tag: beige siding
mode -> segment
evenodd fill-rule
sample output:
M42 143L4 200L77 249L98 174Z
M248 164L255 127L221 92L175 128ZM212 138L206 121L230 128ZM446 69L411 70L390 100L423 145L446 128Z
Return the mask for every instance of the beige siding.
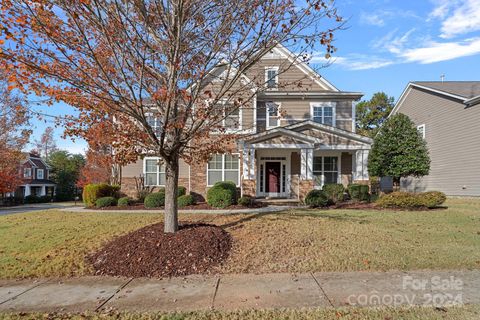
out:
M299 68L299 62L292 63L287 59L262 59L254 65L251 69L247 71L247 77L258 85L260 86L265 84L265 70L269 67L279 67L279 74L278 78L279 82L279 91L286 90L291 90L307 92L308 91L330 91L326 86L321 86L308 75Z
M281 120L281 125L286 125L300 121L311 119L311 109L310 104L313 102L321 102L323 101L328 102L332 101L336 103L336 127L348 131L352 131L352 100L334 100L304 99L298 98L300 99L274 99L273 101L281 105L281 109L284 114ZM265 130L266 113L265 106L265 102L257 102L257 131L261 131Z
M430 175L420 179L403 179L402 184L404 189L413 191L434 190L440 190L449 195L480 195L480 144L478 140L480 133L479 125L480 109L479 105L467 108L461 103L433 94L424 92L417 89L411 89L406 94L404 101L399 107L398 112L408 115L416 125L426 124L426 139L431 159L431 166Z
M348 184L352 183L352 154L347 152L343 152L341 155L341 181L344 186L348 186Z
M127 178L139 177L143 172L143 159L139 159L134 163L132 163L127 165L122 168L122 177ZM179 166L179 177L182 178L188 178L189 176L189 167L187 163L186 164L184 160L180 159Z

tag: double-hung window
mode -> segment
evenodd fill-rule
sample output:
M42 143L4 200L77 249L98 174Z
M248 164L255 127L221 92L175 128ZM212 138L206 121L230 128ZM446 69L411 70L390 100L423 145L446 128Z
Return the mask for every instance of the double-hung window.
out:
M30 178L32 175L32 169L30 168L24 168L24 178Z
M331 126L335 126L335 104L331 102L324 102L320 103L312 103L311 106L311 117L313 121L319 123Z
M279 68L277 67L266 67L265 70L265 79L266 87L269 89L277 89L278 87L278 74Z
M417 126L417 131L419 132L423 139L425 139L426 133L426 129L425 124L422 124Z
M162 128L162 124L159 118L153 115L152 113L148 113L147 115L146 113L146 118L147 122L157 136L160 135Z
M157 157L149 157L144 159L144 169L145 185L150 186L165 186L165 167L163 163L161 163L161 159Z
M44 170L42 169L37 169L37 179L44 179Z
M266 105L266 113L267 117L266 119L267 123L267 128L271 128L279 126L280 119L279 115L279 111L280 105L276 103L272 102L267 102Z
M338 183L339 179L339 172L338 157L327 156L329 157L313 157L313 171L315 186L321 187L326 184Z
M233 181L237 185L239 185L239 154L214 154L210 159L207 166L207 186L213 186L216 182L223 181Z

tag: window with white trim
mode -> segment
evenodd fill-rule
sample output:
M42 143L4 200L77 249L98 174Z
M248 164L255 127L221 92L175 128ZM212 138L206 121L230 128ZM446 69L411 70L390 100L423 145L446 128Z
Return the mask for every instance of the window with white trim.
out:
M240 127L240 108L237 106L232 105L234 104L224 104L223 108L224 112L223 127L227 130L238 130Z
M425 124L422 124L417 126L417 131L419 132L423 139L425 139L426 133L426 131Z
M239 173L240 175L239 166L239 154L215 154L209 159L207 167L207 186L213 186L216 182L223 181L233 181L238 187L239 183Z
M42 169L37 169L37 179L44 179L44 170Z
M30 178L32 175L32 169L30 168L24 168L24 178Z
M162 129L162 125L161 120L157 117L155 117L152 113L148 113L147 112L146 117L147 122L157 136L160 135Z
M266 87L269 89L277 89L278 87L278 75L279 67L266 67L265 70L265 79Z
M313 157L313 171L315 186L321 187L326 184L339 183L339 172L338 157L328 156L330 157Z
M150 186L164 186L166 177L165 176L165 165L162 163L161 158L155 157L144 158L144 169L145 185Z
M313 121L319 123L331 126L335 126L335 107L333 103L312 103L311 106L311 117Z
M267 102L266 105L266 113L267 117L266 120L267 128L271 128L276 127L280 125L280 120L279 113L280 105L276 103L272 102Z

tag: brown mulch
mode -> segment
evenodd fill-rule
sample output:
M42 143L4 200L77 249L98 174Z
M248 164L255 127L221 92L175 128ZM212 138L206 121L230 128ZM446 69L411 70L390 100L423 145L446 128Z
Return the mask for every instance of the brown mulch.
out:
M87 262L93 266L95 275L101 275L135 277L173 277L194 274L209 274L228 257L232 244L232 239L229 233L217 226L205 224L182 224L179 231L173 234L167 234L163 232L164 228L163 222L143 228L117 238L106 244L102 249L86 258Z
M179 208L181 210L223 210L242 209L259 208L267 206L262 203L254 203L250 206L234 205L229 206L225 208L219 208L213 207L209 205L205 202L200 202L196 204ZM156 210L163 209L163 207L153 208L145 208L144 204L141 203L123 207L113 206L101 208L99 210Z

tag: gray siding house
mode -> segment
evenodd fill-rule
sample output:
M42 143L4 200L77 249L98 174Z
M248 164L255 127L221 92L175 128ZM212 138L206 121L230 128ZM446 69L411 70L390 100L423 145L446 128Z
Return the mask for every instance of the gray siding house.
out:
M440 190L448 195L461 196L480 196L480 81L447 81L443 82L410 82L399 99L391 114L401 113L410 117L426 141L429 149L431 160L431 169L429 175L421 178L409 178L401 180L401 190L406 191L419 191Z

